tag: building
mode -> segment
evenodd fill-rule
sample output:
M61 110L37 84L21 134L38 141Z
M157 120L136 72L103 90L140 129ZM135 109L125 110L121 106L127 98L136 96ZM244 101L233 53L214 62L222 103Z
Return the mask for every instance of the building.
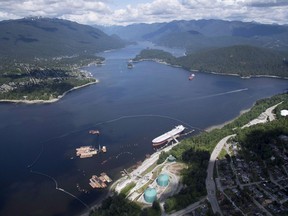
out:
M288 115L288 110L281 110L281 116L283 116L287 117Z

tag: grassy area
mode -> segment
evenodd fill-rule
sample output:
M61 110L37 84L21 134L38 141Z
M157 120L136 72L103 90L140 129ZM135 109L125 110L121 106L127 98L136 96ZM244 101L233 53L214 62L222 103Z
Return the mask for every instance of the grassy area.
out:
M142 194L147 187L154 181L151 180L150 179L147 183L137 190L138 193Z
M157 166L157 162L154 163L150 166L143 172L139 175L143 176L150 172Z
M121 190L120 194L122 194L126 196L128 195L132 188L133 189L136 185L136 183L134 182L132 182L129 184Z
M225 158L225 156L227 153L224 147L223 147L219 155L218 156L219 161L220 160Z
M156 178L161 172L164 166L164 165L160 166L153 172L153 174L152 179L156 179Z

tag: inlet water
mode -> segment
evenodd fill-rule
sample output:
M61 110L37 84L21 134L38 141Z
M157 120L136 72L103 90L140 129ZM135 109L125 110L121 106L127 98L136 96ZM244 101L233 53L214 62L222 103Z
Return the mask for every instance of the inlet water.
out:
M24 104L0 104L1 163L2 167L1 176L0 215L76 215L99 200L107 194L107 189L92 189L89 185L89 178L94 174L98 175L102 172L106 172L114 180L120 176L120 171L144 159L146 154L153 153L151 140L157 136L171 129L176 125L183 124L187 127L201 130L224 122L232 119L239 115L240 111L251 107L256 100L284 92L287 88L287 80L267 78L258 78L244 79L234 76L223 76L201 73L196 73L194 80L188 81L190 73L182 69L152 62L144 62L136 63L133 69L127 69L127 61L139 53L142 48L147 48L146 44L140 44L100 54L106 58L105 64L101 66L92 66L85 68L101 81L98 84L86 87L68 94L58 102L51 104L28 105ZM107 146L107 153L98 155L92 158L80 159L75 156L75 148L85 145L97 145ZM101 133L99 137L87 133L92 129L97 129Z

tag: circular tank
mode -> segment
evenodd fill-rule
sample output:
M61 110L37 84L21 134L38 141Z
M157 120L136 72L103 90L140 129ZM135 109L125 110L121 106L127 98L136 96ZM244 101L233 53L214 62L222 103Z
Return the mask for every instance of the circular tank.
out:
M164 187L162 186L167 186L169 182L169 176L166 174L162 174L160 175L159 175L157 179L157 183L158 185Z
M173 162L177 160L176 159L174 156L170 155L169 154L168 160L169 162Z
M156 200L157 194L156 190L153 188L147 188L144 193L144 198L146 202L151 203L152 203Z

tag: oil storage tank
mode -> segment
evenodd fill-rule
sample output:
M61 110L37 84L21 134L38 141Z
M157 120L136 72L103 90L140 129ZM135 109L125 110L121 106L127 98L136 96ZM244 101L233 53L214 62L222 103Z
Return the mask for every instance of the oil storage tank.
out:
M168 185L169 181L169 176L166 174L160 174L157 179L157 184L160 186L164 187Z
M156 199L157 197L157 193L155 189L155 188L148 187L144 192L144 197L145 201L149 203L153 203Z

